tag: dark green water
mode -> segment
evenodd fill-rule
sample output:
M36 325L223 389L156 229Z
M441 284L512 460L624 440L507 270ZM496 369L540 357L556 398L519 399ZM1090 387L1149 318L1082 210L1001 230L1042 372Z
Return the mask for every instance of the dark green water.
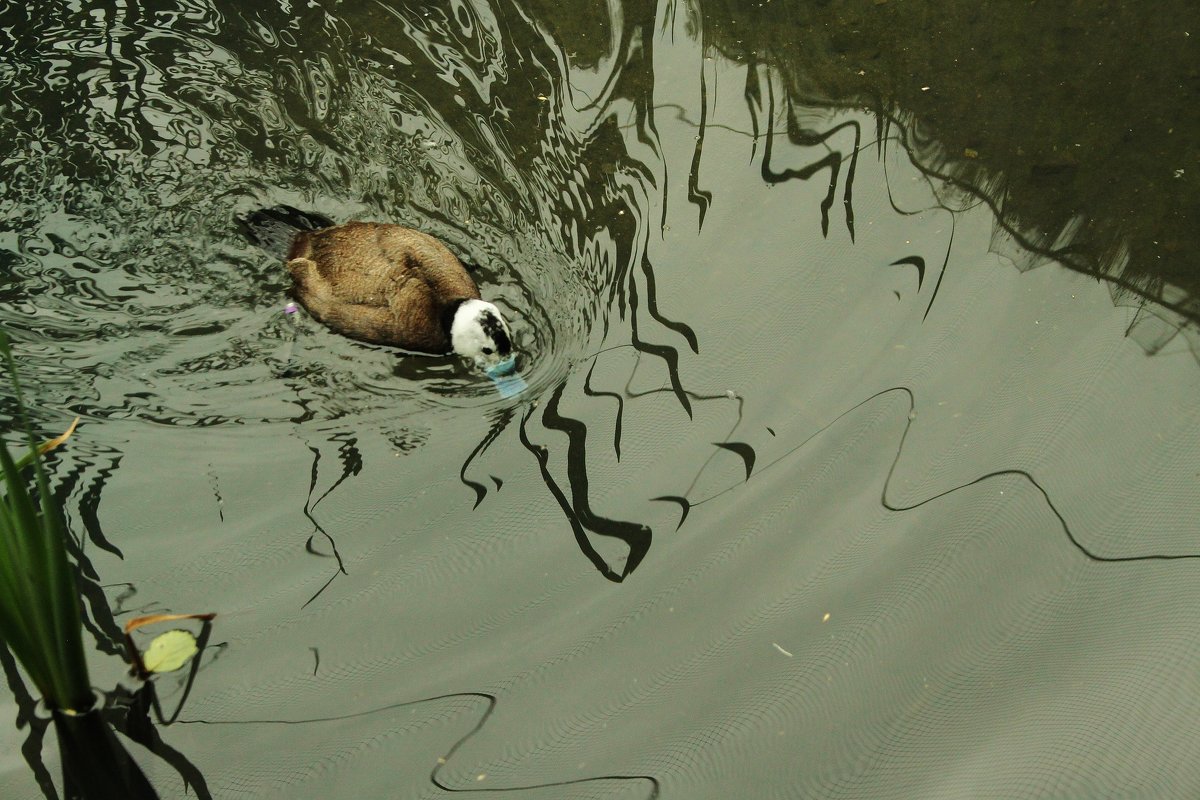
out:
M46 434L84 418L51 467L78 545L95 684L107 692L121 682L120 625L137 613L218 612L187 700L175 675L157 680L168 717L154 753L130 744L163 797L338 797L731 798L1194 797L1200 790L1200 538L1200 373L1193 352L1197 180L1195 14L1188 6L1142 16L1121 4L1031 6L1025 22L1005 4L910 7L908 3L373 3L91 3L60 9L0 6L0 322L12 335ZM512 318L530 389L510 400L454 360L415 357L338 338L310 320L288 326L283 266L239 237L233 216L274 203L424 227L481 268L482 287ZM7 660L0 798L50 797L58 763L52 735L39 744L29 688ZM1117 65L1084 75L1081 64L1125 40Z

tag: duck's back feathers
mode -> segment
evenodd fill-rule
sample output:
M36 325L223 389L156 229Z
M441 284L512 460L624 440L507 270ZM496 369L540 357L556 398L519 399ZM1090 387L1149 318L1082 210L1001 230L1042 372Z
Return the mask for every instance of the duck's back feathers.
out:
M367 341L435 353L450 351L447 318L464 299L479 299L479 291L459 260L439 241L428 235L399 225L365 222L350 222L342 225L297 233L288 252L288 267L293 277L295 298L315 317L339 333Z

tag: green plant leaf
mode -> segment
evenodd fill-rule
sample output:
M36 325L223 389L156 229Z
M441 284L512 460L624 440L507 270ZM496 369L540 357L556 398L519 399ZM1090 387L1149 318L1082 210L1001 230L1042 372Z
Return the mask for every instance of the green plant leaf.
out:
M65 710L85 710L94 703L82 643L80 600L73 567L66 553L67 537L57 500L52 492L40 454L64 441L71 431L38 448L27 417L16 365L5 336L0 332L0 353L16 398L19 425L23 429L34 474L35 493L20 472L26 461L15 462L7 448L0 442L0 547L0 640L23 665L50 707Z
M147 672L160 673L178 670L198 651L196 639L190 632L180 629L173 629L154 638L141 659Z

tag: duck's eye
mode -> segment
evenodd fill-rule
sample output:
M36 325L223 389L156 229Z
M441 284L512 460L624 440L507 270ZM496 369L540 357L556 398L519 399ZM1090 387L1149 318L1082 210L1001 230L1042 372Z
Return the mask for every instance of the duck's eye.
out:
M493 349L489 347L484 347L483 349L482 347L482 352L486 355L490 355L494 353Z

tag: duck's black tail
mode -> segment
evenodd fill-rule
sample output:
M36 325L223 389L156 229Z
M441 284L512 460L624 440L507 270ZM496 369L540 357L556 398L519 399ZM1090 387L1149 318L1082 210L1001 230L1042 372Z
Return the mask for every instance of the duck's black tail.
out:
M302 211L288 205L278 205L273 207L254 211L235 217L235 222L249 241L253 244L282 259L286 257L296 233L303 231L316 230L335 225L334 221L318 213Z

